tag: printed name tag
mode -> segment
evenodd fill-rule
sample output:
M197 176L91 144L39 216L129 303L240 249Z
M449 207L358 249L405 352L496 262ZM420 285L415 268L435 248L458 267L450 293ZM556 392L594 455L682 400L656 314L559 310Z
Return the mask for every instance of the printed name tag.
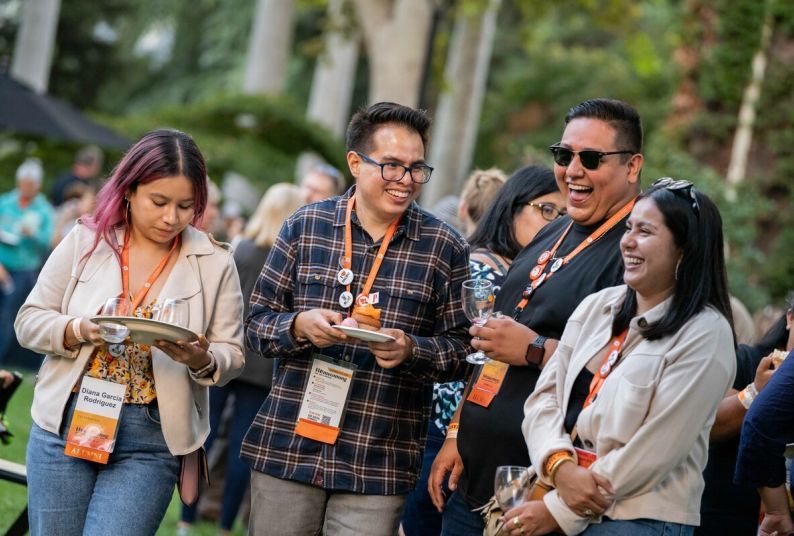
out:
M467 400L471 402L484 407L488 407L500 390L509 367L507 363L491 360L483 365L476 382L470 391Z
M67 437L65 451L66 455L100 463L107 464L110 453L114 450L119 418L122 409L127 386L107 381L85 376L76 395L78 398Z
M334 444L338 437L351 386L355 371L355 366L350 364L342 364L320 355L315 355L312 364L304 394L295 431L297 435L325 443Z

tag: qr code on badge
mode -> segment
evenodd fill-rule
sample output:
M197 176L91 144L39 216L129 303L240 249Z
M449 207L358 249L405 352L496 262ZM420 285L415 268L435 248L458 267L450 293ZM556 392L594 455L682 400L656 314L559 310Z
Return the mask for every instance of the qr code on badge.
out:
M326 415L324 415L323 417L322 415L321 423L325 425L329 425L331 420L330 416Z

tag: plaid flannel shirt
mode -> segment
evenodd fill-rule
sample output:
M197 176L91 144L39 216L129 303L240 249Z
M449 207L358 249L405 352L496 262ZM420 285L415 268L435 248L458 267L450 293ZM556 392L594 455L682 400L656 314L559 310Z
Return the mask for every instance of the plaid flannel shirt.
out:
M461 307L461 284L469 276L468 247L464 240L445 224L412 204L405 212L390 245L371 291L378 292L383 326L401 329L414 340L414 349L409 359L393 369L379 368L366 343L354 342L318 349L295 340L289 331L296 314L317 307L344 312L337 301L345 288L336 280L344 247L345 213L352 189L344 195L302 208L285 222L265 264L251 296L250 314L246 320L247 345L267 358L278 358L273 387L242 444L241 455L254 469L278 478L298 481L333 490L380 495L405 494L414 488L429 418L433 382L462 378L468 369L464 357L469 349L468 324ZM313 352L356 364L357 368L338 440L331 445L298 436L294 432ZM363 230L354 212L352 217L353 241L352 269L356 277L350 287L354 295L361 290L379 247Z

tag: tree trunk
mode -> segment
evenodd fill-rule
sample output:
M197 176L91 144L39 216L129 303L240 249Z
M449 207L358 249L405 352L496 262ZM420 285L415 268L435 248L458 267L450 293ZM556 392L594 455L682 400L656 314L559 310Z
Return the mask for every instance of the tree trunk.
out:
M446 195L458 193L471 166L489 68L501 0L490 0L488 7L480 13L468 16L461 10L456 20L445 69L445 85L448 89L441 95L435 118L431 142L429 162L439 171L423 190L423 204L430 207Z
M432 2L428 0L354 0L359 21L363 33L369 61L369 103L390 101L416 108L419 101L419 95L424 58L426 53L432 16Z
M283 92L286 81L287 69L291 51L294 32L295 0L258 0L253 21L245 69L243 91L249 94L279 94Z
M343 14L344 0L330 0L329 7L330 30L325 37L325 48L323 54L317 59L308 106L307 117L324 125L336 136L343 137L349 117L359 51L359 35L344 31L346 20Z
M45 93L48 87L52 58L55 44L60 7L60 0L28 0L23 3L23 9L20 26L16 38L11 69L11 76L29 86L38 93Z
M765 0L765 14L761 32L761 39L759 47L752 60L752 74L749 82L744 92L739 112L738 121L731 153L731 157L726 176L727 181L726 198L731 201L736 201L736 186L745 180L748 156L751 148L754 124L755 124L757 108L765 73L773 28L772 4L775 0Z

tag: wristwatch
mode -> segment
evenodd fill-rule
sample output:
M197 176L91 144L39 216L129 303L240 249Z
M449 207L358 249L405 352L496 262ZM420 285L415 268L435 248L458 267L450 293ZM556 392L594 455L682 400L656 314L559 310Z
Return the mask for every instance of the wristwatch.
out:
M528 346L525 358L528 365L537 367L539 368L542 363L545 352L544 344L548 338L539 334L532 343Z

